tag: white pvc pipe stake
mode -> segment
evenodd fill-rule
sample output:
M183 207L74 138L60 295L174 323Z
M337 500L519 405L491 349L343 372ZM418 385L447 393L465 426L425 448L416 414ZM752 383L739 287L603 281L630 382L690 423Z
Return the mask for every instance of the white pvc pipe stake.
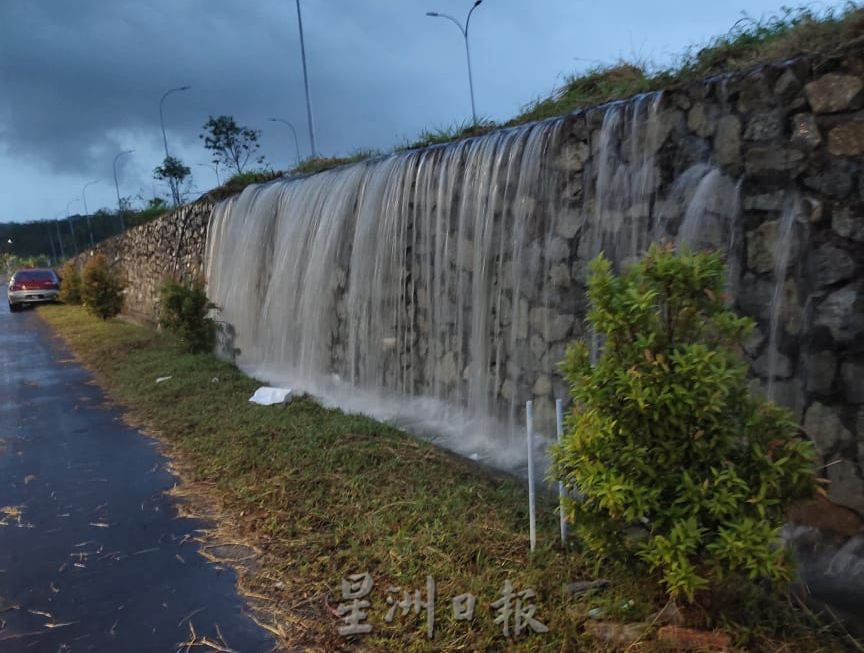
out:
M534 445L533 441L534 437L533 428L533 401L526 401L526 408L527 441L528 455L527 459L528 467L529 501L529 519L530 529L529 533L530 541L530 551L534 551L536 547L536 513L535 498L534 475L533 452Z
M564 505L564 500L566 493L563 481L559 481L558 485L559 497L560 527L561 544L565 547L567 539L567 522ZM557 440L560 447L563 435L563 403L561 399L556 399L556 414Z

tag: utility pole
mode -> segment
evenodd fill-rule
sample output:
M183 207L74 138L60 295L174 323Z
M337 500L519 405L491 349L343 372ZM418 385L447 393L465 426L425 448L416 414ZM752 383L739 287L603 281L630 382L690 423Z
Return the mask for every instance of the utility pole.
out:
M123 215L123 209L121 202L117 173L117 161L120 156L133 153L134 149L120 151L114 158L113 163L114 180L118 206L118 214L120 221L121 232L125 231L125 227ZM166 149L167 147L167 140L166 142Z
M73 223L71 217L71 212L70 207L72 203L79 201L78 198L72 198L67 204L67 221L72 239L72 242L75 253L77 255L79 251L77 245L77 240L75 235Z
M89 212L87 207L86 198L86 188L90 185L97 183L100 181L99 179L88 182L82 189L82 199L84 207L85 216L87 224L89 237L91 248L95 246Z
M297 15L301 49L301 53L304 81L307 115L312 158L317 158L317 152L314 126L312 109L310 95L308 75L304 36L300 3L300 0L296 0Z
M57 236L58 243L60 251L61 257L64 261L66 257L65 254L62 238L59 225L59 220L55 220L55 225Z
M52 256L52 261L56 264L58 261L57 256L57 252L54 243L53 237L49 226L47 230L48 232L49 242L51 250Z

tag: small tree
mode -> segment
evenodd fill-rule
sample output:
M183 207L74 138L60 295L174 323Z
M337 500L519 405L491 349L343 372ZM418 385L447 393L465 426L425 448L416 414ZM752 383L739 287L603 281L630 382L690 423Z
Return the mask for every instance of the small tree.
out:
M186 346L188 351L195 353L212 351L215 345L216 328L214 320L208 316L209 310L216 307L207 297L202 283L184 285L167 278L160 287L160 299L159 322L165 330L177 336Z
M212 151L214 164L221 164L234 169L237 174L241 174L252 156L260 147L259 139L261 131L238 125L232 116L223 115L216 117L210 116L208 120L203 127L205 132L199 135L204 141L204 147ZM255 160L260 165L264 165L265 159L261 156Z
M81 304L81 277L79 273L77 265L72 261L68 261L62 266L61 275L60 298L64 303L71 304Z
M109 268L106 258L102 255L96 255L88 260L84 267L81 283L81 299L88 312L104 320L116 316L122 308L124 284L116 273Z
M162 164L154 169L154 177L159 180L166 181L169 187L171 194L174 207L181 205L183 192L183 182L190 176L191 172L190 168L186 166L177 158L167 155Z
M562 367L571 387L574 405L563 444L553 452L555 470L567 487L582 494L582 500L568 502L566 510L587 551L596 561L620 559L631 567L640 559L659 579L670 596L693 600L695 592L732 578L788 579L789 566L778 535L790 503L811 495L815 488L812 444L799 438L796 425L787 411L748 393L747 366L739 356L739 344L753 325L750 319L736 316L723 301L724 270L721 257L715 253L681 254L655 245L642 261L617 277L603 256L593 262L589 288L591 308L587 318L604 345L595 363L585 342L573 344Z

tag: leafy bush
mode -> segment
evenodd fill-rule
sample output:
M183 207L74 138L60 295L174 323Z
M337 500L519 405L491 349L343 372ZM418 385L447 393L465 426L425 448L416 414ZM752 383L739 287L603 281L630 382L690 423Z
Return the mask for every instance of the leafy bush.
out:
M812 443L797 438L797 427L786 410L748 393L747 366L740 358L738 345L753 325L750 319L736 316L723 301L724 268L719 253L679 253L655 245L640 262L618 277L602 255L591 264L589 321L604 346L595 363L585 341L572 344L562 367L571 386L574 408L567 421L567 436L554 453L554 469L569 489L581 493L583 499L566 503L567 514L590 556L597 562L619 560L656 574L670 596L693 600L695 592L742 578L788 579L790 568L778 536L789 504L815 492Z
M208 317L208 312L216 306L208 299L201 283L185 285L169 279L163 282L160 291L160 325L167 331L175 335L186 344L188 351L195 353L212 351L215 345L216 326L214 320Z
M63 266L61 272L60 298L64 303L71 304L81 304L81 277L79 273L77 265L71 261L67 261Z
M96 255L88 260L83 269L80 294L83 303L88 312L104 320L116 316L122 308L124 285L118 274L109 267L106 258L102 255Z

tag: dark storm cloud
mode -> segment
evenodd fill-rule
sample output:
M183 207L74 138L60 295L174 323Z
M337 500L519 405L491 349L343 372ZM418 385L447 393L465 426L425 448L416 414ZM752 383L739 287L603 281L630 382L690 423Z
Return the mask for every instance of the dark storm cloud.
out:
M241 2L190 0L103 0L7 2L0 5L0 54L2 58L0 106L0 135L8 156L45 162L56 172L104 172L106 154L128 147L128 136L149 140L155 148L160 141L158 102L164 90L187 83L193 89L165 101L166 125L175 146L194 147L202 124L210 114L232 114L242 123L264 128L270 115L287 116L296 123L304 149L308 148L295 4L292 0ZM381 147L414 135L429 122L442 126L468 117L462 40L453 25L433 23L424 13L429 9L449 10L462 17L471 3L463 0L304 0L303 10L320 150L326 153L344 152L364 146ZM515 15L537 13L517 0L487 0L486 29L475 17L472 36L475 41L475 69L483 70L483 48L499 46L487 36L497 20L504 36ZM489 98L478 92L481 114L491 115ZM286 134L271 134L272 143Z
M290 113L300 129L304 114L295 3L275 0L251 3L162 0L108 2L92 0L74 2L37 0L33 2L5 3L0 8L0 50L2 61L1 137L10 156L41 160L60 172L92 170L104 165L105 153L123 150L122 134L160 141L159 100L166 89L186 84L193 88L182 96L173 95L165 101L165 120L173 141L193 145L208 115L226 113L260 128L269 115ZM313 97L321 141L325 149L378 145L397 136L391 122L380 119L400 104L414 105L424 93L423 62L409 32L422 25L424 4L411 2L410 12L393 11L393 2L369 1L357 12L358 2L307 2L304 8ZM459 48L447 47L455 64L462 93ZM458 33L440 35L447 46L458 46Z
M215 112L247 112L257 101L275 105L284 96L272 74L275 68L267 65L280 41L288 41L289 15L283 8L275 17L283 22L282 34L273 27L275 18L258 11L234 11L235 16L213 9L226 3L153 0L149 2L52 2L4 3L0 12L0 39L3 65L2 90L3 139L11 155L43 159L62 172L92 165L103 150L120 150L124 144L117 141L119 132L136 132L160 139L158 100L166 89L186 83L194 85L187 98L165 100L166 119L172 131L192 138L202 123L202 107L212 107Z
M164 104L170 150L192 167L198 191L212 183L212 173L195 165L210 160L197 135L209 115L232 114L240 124L262 129L262 150L276 169L292 164L295 149L285 126L267 122L271 115L289 119L297 128L303 157L309 152L295 0L0 0L0 220L53 217L81 195L84 183L101 179L87 191L91 206L115 206L112 161L117 152L134 147L135 155L121 159L121 193L125 196L163 194L151 174L163 157L158 100L167 89L189 84L192 90L170 96ZM424 15L429 10L451 13L462 20L473 0L302 0L319 153L326 155L344 154L360 148L386 148L417 135L424 127L447 127L470 119L463 41L454 24ZM505 121L526 102L551 91L564 73L633 55L662 62L685 46L726 31L745 9L756 15L779 8L782 0L746 0L710 4L681 0L647 3L640 0L484 0L471 22L471 41L478 114Z

